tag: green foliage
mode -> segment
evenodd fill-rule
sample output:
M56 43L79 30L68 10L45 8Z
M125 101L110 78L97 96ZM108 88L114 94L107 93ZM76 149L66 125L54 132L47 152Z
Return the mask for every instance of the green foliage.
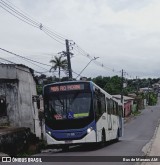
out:
M135 111L132 113L134 116L138 116L141 112L139 111Z
M90 81L92 81L95 83L110 94L112 95L117 94L121 94L122 86L122 82L122 78L116 75L117 76L109 77L98 76L92 79L93 78L89 78L86 80ZM151 87L153 83L156 83L160 81L160 79L159 78L155 79L151 79L150 78L146 79L133 79L127 80L127 86L123 90L124 95L128 95L130 93L135 93L138 95L139 95L139 91L138 93L139 88L147 87ZM37 81L41 80L41 85L37 85L37 90L38 94L42 94L43 85L52 83L60 81L60 79L56 77L51 77L53 76L48 77L45 75L43 74L39 76L34 77L38 80ZM143 100L145 98L149 100L149 105L153 105L156 104L157 100L156 96L152 94L149 96L148 96L145 94L141 94ZM61 81L67 81L69 80L68 77L65 77L61 78ZM62 60L64 59L58 59L61 60L64 65L63 66L64 70L66 66L66 62ZM57 69L59 64L57 64L55 68L53 66L53 69ZM57 56L55 62L58 60ZM126 81L126 80L123 80L125 83ZM53 59L52 62L54 61Z
M94 77L93 82L94 82L99 86L106 91L111 94L117 94L121 93L121 78L117 76L109 77L105 77L99 76L95 78Z
M62 59L64 58L61 56L58 57L56 56L53 57L55 58L50 61L52 64L52 66L50 70L51 72L52 68L55 72L58 68L59 80L60 82L60 77L61 69L66 70L67 70L67 68L68 64L66 59Z
M154 93L152 92L147 93L147 97L146 95L148 101L148 105L156 105L157 101L157 95Z
M108 82L105 86L105 88L104 88L108 93L113 94L120 94L121 92L121 87L119 86L120 85L114 82L112 83L113 82Z
M42 85L38 85L36 86L37 90L37 93L38 95L42 95L43 88Z
M110 81L110 77L105 77L99 76L97 77L92 79L92 81L102 88L103 89L104 89L107 82Z

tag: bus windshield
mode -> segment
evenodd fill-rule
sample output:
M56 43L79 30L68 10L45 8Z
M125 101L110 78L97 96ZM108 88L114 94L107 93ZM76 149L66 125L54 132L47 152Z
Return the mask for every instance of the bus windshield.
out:
M61 93L53 93L49 96L48 100L48 104L46 108L50 113L55 120L62 120L71 119L84 118L89 116L90 109L91 103L91 93L77 92L71 92L63 93L59 92Z

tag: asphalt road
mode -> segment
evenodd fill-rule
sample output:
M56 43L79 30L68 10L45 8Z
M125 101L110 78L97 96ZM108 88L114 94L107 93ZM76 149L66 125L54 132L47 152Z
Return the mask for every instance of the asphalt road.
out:
M160 118L160 101L156 106L148 107L144 110L142 110L140 115L137 116L130 119L125 125L125 129L123 138L121 138L119 142L106 144L107 145L103 147L97 146L91 146L83 147L85 146L71 148L70 150L66 152L62 152L61 150L57 151L53 150L47 151L47 149L45 153L37 154L37 156L94 156L95 159L97 155L98 156L124 156L122 157L129 156L141 156L145 154L142 150L146 144L150 141L154 134L157 125ZM40 163L43 164L52 164L61 165L65 164L70 165L86 165L84 164L91 165L89 164L95 165L100 164L115 165L119 165L136 164L133 162L100 162L102 163L94 162L72 162L72 159L71 162L54 162ZM16 164L18 163L13 163Z

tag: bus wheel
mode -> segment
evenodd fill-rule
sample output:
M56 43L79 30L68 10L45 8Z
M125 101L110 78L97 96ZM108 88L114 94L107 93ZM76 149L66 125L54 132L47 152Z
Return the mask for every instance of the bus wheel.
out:
M62 149L62 151L69 151L69 146L63 146Z
M101 142L102 146L104 146L106 141L105 131L103 129L102 134L102 141Z
M119 140L119 129L118 127L117 134L115 141L118 142Z

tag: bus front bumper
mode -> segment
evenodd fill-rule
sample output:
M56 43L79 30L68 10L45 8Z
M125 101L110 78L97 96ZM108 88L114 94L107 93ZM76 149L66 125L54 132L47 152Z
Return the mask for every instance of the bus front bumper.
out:
M50 145L58 145L65 144L70 145L75 144L88 143L92 143L96 142L96 133L93 129L91 132L86 135L86 136L81 139L77 140L69 140L71 139L67 140L57 140L52 137L47 133L46 134L47 144Z

